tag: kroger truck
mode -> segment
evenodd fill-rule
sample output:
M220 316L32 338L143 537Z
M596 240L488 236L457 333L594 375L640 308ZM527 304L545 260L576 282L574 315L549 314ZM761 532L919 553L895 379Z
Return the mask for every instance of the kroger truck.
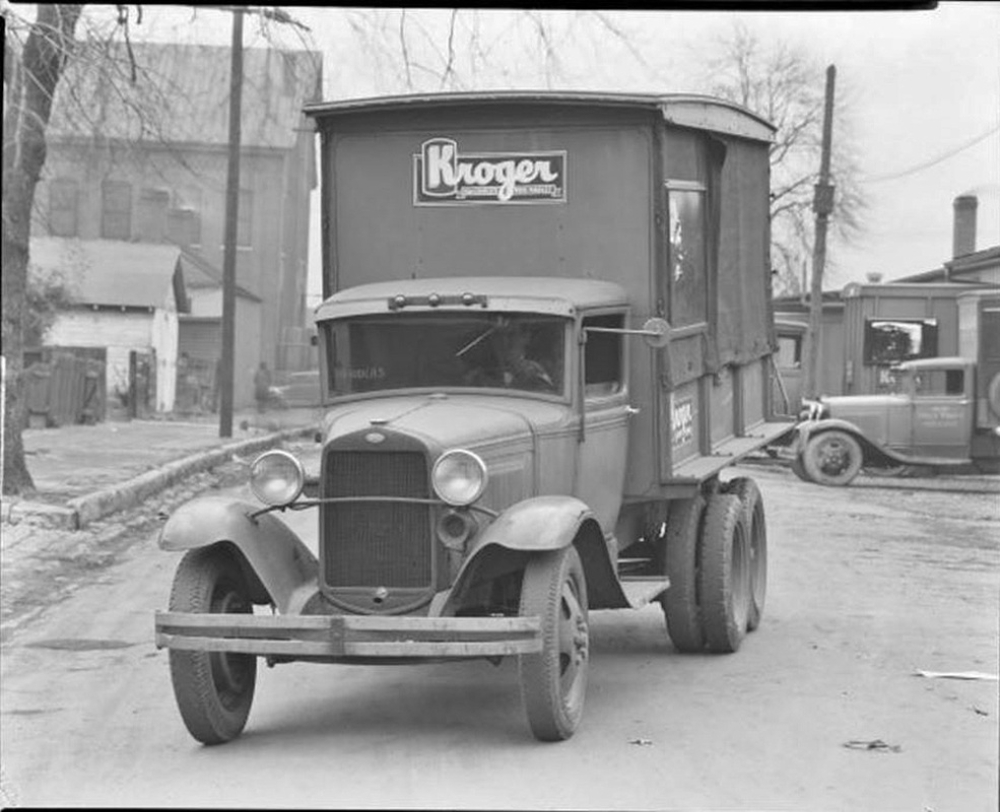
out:
M768 204L771 125L736 105L708 97L554 92L502 92L391 97L318 104L307 108L321 137L324 301L316 312L323 416L318 474L281 449L265 453L253 463L249 482L257 500L200 498L176 510L161 532L160 547L183 552L167 610L156 615L156 645L169 648L174 693L188 731L205 744L229 741L244 729L255 688L258 657L272 665L291 662L396 664L516 656L527 723L538 740L566 740L581 722L590 656L588 612L660 603L674 650L734 652L763 618L766 584L766 524L761 493L750 478L722 478L723 470L793 427L772 417L770 359L774 343L770 296ZM313 512L315 533L300 539L281 518L284 511Z

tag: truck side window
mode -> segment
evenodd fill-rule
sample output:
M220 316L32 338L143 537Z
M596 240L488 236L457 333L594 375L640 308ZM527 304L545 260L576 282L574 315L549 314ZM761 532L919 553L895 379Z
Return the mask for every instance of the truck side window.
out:
M946 370L945 394L950 395L960 395L964 394L964 370Z
M612 394L622 389L622 342L623 336L619 334L596 332L588 332L587 337L585 355L585 396L592 397ZM623 315L590 316L583 320L583 327L600 327L621 329L623 325Z
M708 321L704 210L705 192L701 190L681 189L668 189L669 224L668 243L668 267L670 283L670 321L673 327L683 327Z

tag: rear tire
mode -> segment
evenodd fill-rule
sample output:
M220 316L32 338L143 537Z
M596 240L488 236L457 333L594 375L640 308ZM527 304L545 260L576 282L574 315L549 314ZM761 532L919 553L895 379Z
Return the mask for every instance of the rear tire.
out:
M710 497L706 511L702 537L702 551L699 578L702 617L708 649L718 653L729 653L737 651L746 633L751 600L750 591L750 568L748 536L742 503L736 495L716 493Z
M667 532L664 540L666 572L670 585L665 593L659 599L664 612L668 633L675 649L685 653L698 652L705 648L705 639L698 599L698 581L700 532L705 508L705 499L698 495L690 499L676 502L667 519Z
M532 555L523 575L520 611L521 617L540 616L543 646L541 652L519 656L519 668L522 697L530 728L535 737L542 741L560 741L571 737L582 719L589 661L589 637L587 591L583 567L576 549L571 545L563 549Z
M255 688L257 660L254 655L171 649L169 655L172 682L177 704L186 727L195 739L207 745L221 744L236 738L244 729L252 703ZM192 613L229 613L252 614L253 607L239 564L228 554L218 549L196 549L188 552L180 562L174 579L169 605L170 611Z
M742 503L749 541L751 601L749 609L747 629L751 632L759 627L762 618L766 596L767 578L767 534L763 498L754 480L746 477L739 477L725 484L725 492L736 495Z

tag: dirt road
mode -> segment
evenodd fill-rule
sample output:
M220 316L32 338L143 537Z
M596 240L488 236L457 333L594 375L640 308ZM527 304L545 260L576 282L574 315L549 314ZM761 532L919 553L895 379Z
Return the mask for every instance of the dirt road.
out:
M95 566L65 570L37 567L33 595L61 576L63 599L32 617L9 612L2 657L2 802L10 805L263 807L902 810L997 810L998 682L917 677L916 671L997 673L1000 602L1000 496L924 489L918 480L897 488L860 486L837 490L802 483L783 468L752 468L741 471L756 478L764 494L769 528L769 594L763 623L734 656L680 655L670 646L659 609L592 613L592 663L585 718L574 739L555 745L538 744L529 735L518 697L515 663L471 663L392 668L295 664L262 671L247 731L226 747L202 748L187 735L173 703L165 654L152 646L152 612L165 605L177 556L155 549L155 522L131 528L135 544L118 546ZM21 558L16 576L24 594L31 594L31 561Z

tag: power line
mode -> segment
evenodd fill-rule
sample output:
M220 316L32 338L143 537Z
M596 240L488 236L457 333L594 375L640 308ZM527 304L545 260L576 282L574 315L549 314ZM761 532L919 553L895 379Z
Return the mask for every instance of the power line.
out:
M874 183L897 179L911 175L935 165L979 143L1000 130L1000 124L969 141L954 148L943 154L928 161L902 171L884 175L862 178L863 182Z

